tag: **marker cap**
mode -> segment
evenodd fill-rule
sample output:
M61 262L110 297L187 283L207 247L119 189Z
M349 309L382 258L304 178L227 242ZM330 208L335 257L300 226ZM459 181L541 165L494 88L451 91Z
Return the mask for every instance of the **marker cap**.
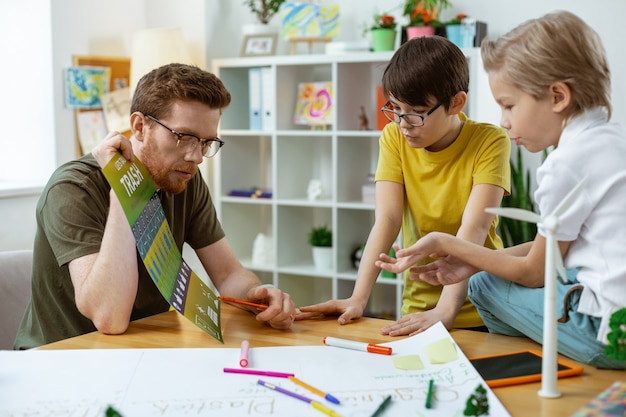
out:
M372 344L368 344L367 347L367 351L371 353L375 353L379 354L390 355L392 354L392 349L391 347Z

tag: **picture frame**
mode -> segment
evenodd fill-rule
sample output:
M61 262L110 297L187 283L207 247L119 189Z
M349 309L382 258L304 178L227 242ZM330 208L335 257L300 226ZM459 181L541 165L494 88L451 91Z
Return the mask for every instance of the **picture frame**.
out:
M242 57L257 56L270 56L275 54L277 41L277 33L264 33L262 34L251 34L245 35L242 43L241 54Z

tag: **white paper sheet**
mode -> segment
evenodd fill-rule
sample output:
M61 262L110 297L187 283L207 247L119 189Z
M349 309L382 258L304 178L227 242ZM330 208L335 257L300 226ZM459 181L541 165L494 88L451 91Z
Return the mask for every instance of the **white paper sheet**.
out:
M125 417L152 416L217 416L240 417L283 416L324 417L322 413L306 403L258 385L259 378L323 403L345 417L369 417L388 394L393 400L382 416L462 416L467 400L480 383L487 390L490 416L510 416L458 347L458 360L443 364L431 364L424 350L425 346L445 338L453 342L444 326L439 323L425 332L409 338L386 344L393 348L393 355L419 355L425 369L408 371L396 369L390 356L325 346L320 342L320 346L270 347L255 347L251 337L248 369L256 369L294 373L296 377L340 399L342 405L334 405L286 379L260 376L223 373L224 367L238 367L240 349L229 348L189 349L124 349L0 351L0 416L103 416L108 405L112 405ZM433 408L425 409L428 382L432 377L435 382ZM349 326L344 337L349 340Z

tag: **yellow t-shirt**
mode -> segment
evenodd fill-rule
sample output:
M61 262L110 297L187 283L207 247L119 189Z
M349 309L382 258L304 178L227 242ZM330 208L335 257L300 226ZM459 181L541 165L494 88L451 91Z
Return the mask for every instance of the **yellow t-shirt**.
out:
M412 148L400 132L398 125L394 123L387 124L382 132L378 164L375 180L396 182L404 185L405 193L402 228L402 242L404 247L408 247L421 237L433 231L438 231L456 235L461 223L462 216L472 188L476 184L492 184L502 187L507 195L510 191L510 141L505 131L494 125L471 121L462 112L459 117L465 122L457 139L443 151L435 152ZM424 282L408 280L408 270L404 276L404 283L402 315L432 309L440 298L442 287L430 285ZM467 299L453 325L459 328L481 326L482 322L474 306ZM494 218L484 246L495 249L504 247L502 241L496 232L497 218ZM423 264L433 261L427 258Z

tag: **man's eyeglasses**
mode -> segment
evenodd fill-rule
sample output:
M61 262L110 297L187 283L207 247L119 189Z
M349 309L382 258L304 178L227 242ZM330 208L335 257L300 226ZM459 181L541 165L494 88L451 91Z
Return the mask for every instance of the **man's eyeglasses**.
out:
M203 139L191 134L183 134L172 129L154 117L146 114L146 117L162 126L171 132L177 139L177 147L186 152L194 150L198 144L200 144L202 155L207 158L214 156L225 143L224 141L218 138L207 138Z
M439 103L425 113L421 114L415 113L406 113L402 114L395 112L391 106L391 102L389 100L381 109L382 113L385 115L388 120L399 124L402 118L410 125L414 127L419 127L424 125L424 119L431 114L440 107L441 103Z

